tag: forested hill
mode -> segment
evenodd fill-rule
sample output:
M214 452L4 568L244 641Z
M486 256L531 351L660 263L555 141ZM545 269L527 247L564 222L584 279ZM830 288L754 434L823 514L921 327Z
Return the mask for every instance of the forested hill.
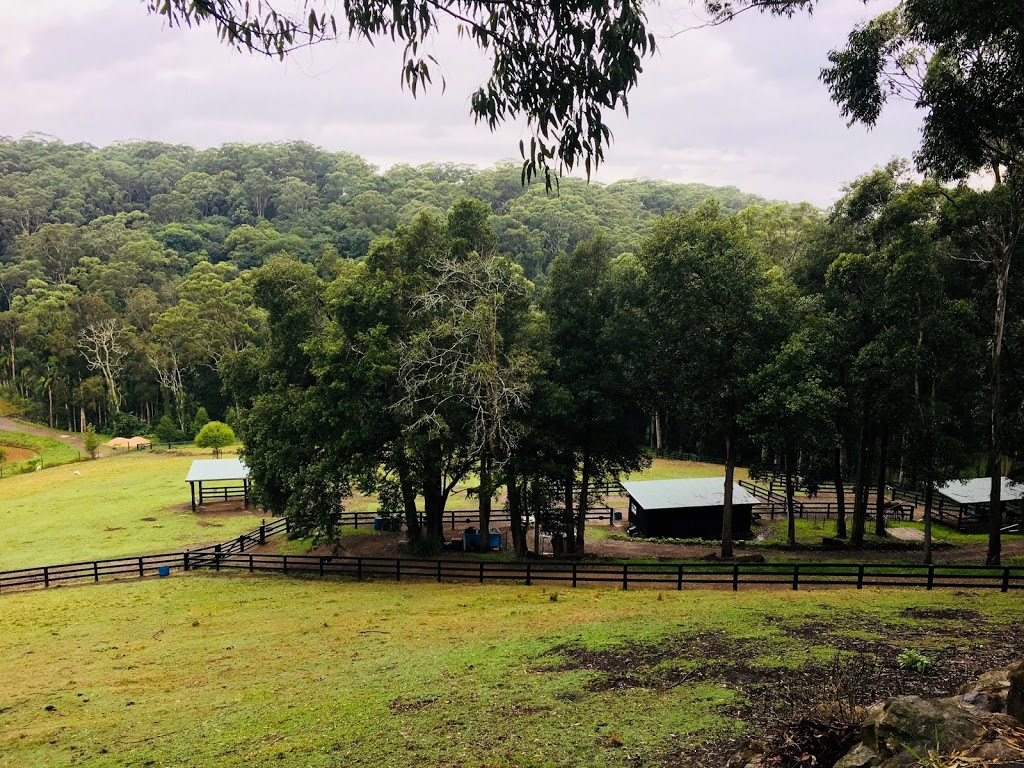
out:
M409 221L423 208L444 212L461 196L473 197L491 205L501 253L522 265L529 278L541 276L554 257L603 229L617 252L632 251L653 220L669 212L687 209L712 196L730 213L765 200L734 188L633 179L606 185L563 179L559 195L546 195L543 184L523 188L518 163L507 163L486 171L455 164L399 165L382 172L355 154L329 152L306 143L229 145L207 150L150 142L120 143L105 147L25 139L0 141L0 261L5 265L0 282L0 311L7 308L11 292L21 290L29 277L82 288L104 279L110 261L125 261L179 275L199 261L228 262L242 270L260 265L271 255L284 251L307 262L317 262L328 252L350 259L366 255L371 239ZM123 306L132 287L121 276L103 298ZM134 255L118 252L128 239L133 242ZM11 264L32 265L12 271Z

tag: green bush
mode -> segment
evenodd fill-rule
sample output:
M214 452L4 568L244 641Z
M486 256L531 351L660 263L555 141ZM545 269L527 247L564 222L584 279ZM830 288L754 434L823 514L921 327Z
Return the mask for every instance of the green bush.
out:
M195 438L195 445L200 448L212 448L215 457L219 457L221 450L235 442L235 434L229 426L219 421L210 421L204 425Z

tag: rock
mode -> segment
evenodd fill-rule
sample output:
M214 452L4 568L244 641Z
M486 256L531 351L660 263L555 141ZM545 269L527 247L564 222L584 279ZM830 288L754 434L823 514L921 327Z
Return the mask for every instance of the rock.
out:
M900 696L871 708L862 730L863 743L878 753L881 761L887 761L905 750L924 755L929 749L938 749L946 753L968 747L984 734L984 727L971 717L969 713L950 700L927 700L917 696Z
M866 745L862 743L857 745L848 753L835 764L834 768L867 768L875 764L878 756L876 752Z
M1015 762L1019 764L1024 760L1024 753L1018 748L1013 746L1001 738L997 737L993 740L982 744L970 753L970 757L979 759L991 764L1004 765Z
M760 765L763 761L763 751L755 745L747 745L736 751L729 759L726 764L726 768L746 768L751 765Z
M1005 712L1019 721L1024 722L1024 661L1009 666L1008 674L1009 687L1005 704Z
M962 686L954 700L962 706L985 712L996 713L1006 712L1006 701L1010 688L1009 669L1004 668L989 671L985 673L975 682Z

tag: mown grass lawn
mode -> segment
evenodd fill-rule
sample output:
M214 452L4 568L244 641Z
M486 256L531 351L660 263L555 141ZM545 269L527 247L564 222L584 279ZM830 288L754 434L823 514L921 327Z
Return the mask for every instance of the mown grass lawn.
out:
M261 516L255 513L224 516L194 515L188 505L189 491L184 479L194 456L131 451L105 458L20 475L0 480L0 571L21 568L164 551L177 551L190 545L222 541L258 527Z
M744 692L731 681L730 664L765 670L794 669L835 656L836 638L878 638L883 656L894 658L910 639L927 653L950 642L950 631L987 629L999 637L1019 616L1019 596L884 591L746 592L693 591L666 594L587 589L554 593L537 587L366 583L195 574L173 578L21 593L0 597L4 628L0 636L0 767L195 765L509 768L513 767L669 765L681 748L743 733ZM928 620L969 606L971 623ZM841 635L802 631L809 622L833 622ZM679 676L682 669L719 670L705 679ZM602 660L626 659L621 670L601 669Z

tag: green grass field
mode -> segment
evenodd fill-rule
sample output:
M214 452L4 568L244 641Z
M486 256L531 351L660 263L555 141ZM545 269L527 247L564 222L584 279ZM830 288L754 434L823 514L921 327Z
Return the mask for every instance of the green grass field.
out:
M0 481L0 570L166 551L176 551L195 544L222 541L258 527L260 518L257 513L209 516L192 514L189 504L189 492L184 480L193 457L156 452L125 452L112 457L18 475Z
M951 624L927 619L965 606L958 594L887 591L742 592L698 591L667 594L588 589L553 593L537 587L368 583L197 574L181 577L13 594L0 598L5 624L0 637L0 701L0 767L194 765L512 768L518 767L666 765L678 749L742 732L746 690L734 682L733 668L752 675L822 663L841 649L871 637L883 661L911 643L927 653L965 641L947 636ZM970 632L1002 637L1009 622L1019 621L1019 596L985 594L970 597ZM810 622L832 621L832 631L804 632ZM974 655L984 647L979 635L972 638ZM689 681L688 669L707 673Z

